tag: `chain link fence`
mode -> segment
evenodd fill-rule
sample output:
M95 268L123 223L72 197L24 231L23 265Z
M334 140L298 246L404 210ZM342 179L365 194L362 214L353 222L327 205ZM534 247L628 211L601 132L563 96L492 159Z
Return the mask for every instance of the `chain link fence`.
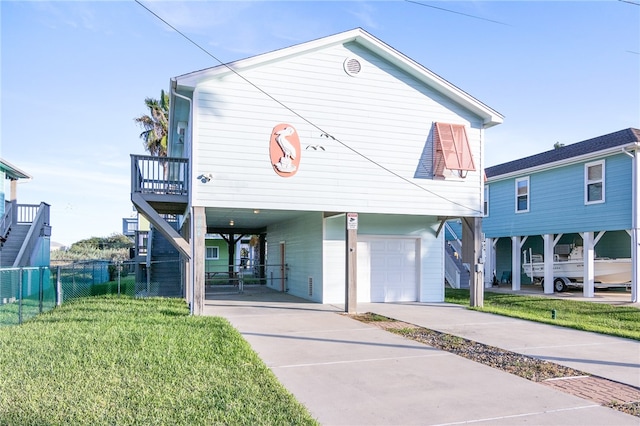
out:
M49 267L0 268L0 326L20 324L32 317L52 309L56 306L73 299L110 294L137 297L183 297L187 292L183 286L182 276L184 276L186 265L185 260L173 259L148 262L125 261L113 262L106 260L78 261L53 261ZM205 271L205 286L206 294L212 291L223 291L242 292L245 285L259 286L268 284L274 288L287 289L288 273L288 265L252 264L250 261L231 266L207 267Z
M135 284L132 276L128 278L130 266L122 262L115 263L105 260L89 261L57 262L48 267L0 268L0 326L20 324L29 319L69 300L83 297L107 294L135 294Z
M26 267L22 268L0 268L0 326L20 324L26 320L53 308L56 303L56 290L51 281L50 267Z

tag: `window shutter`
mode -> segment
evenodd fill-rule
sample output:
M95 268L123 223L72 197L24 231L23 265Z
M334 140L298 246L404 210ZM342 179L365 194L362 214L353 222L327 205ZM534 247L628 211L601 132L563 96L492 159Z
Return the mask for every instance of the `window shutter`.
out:
M436 175L442 176L443 168L451 170L468 171L474 171L476 170L464 125L441 123L435 123L436 133L436 152L434 169Z

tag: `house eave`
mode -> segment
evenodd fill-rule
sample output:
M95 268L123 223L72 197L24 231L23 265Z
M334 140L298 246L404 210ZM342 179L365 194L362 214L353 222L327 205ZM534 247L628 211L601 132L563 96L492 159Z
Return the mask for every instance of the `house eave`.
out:
M22 179L32 179L32 176L13 165L4 159L0 159L0 170L4 171L7 179L15 180Z
M524 175L536 173L545 170L553 169L565 166L570 164L588 161L593 159L600 158L631 151L640 152L640 143L636 142L613 147L603 150L592 152L582 155L569 158L554 162L547 163L532 167L526 168L503 174L486 178L486 184L490 183L510 179Z
M352 30L259 55L206 69L178 76L172 79L172 87L176 90L193 90L197 85L209 80L222 77L231 73L239 73L269 62L339 44L354 42L368 49L410 75L415 78L458 103L480 117L485 129L502 123L504 118L501 114L486 105L462 90L395 49L360 28Z

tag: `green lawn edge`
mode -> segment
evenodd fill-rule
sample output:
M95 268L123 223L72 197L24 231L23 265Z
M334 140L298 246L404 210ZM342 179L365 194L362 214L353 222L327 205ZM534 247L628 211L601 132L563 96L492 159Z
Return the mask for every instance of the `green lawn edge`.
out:
M489 292L484 293L484 307L469 307L469 289L454 289L446 288L445 293L445 302L462 305L474 310L576 329L636 340L640 340L640 309L632 306L619 306L603 303L557 299L539 296L529 296Z
M138 299L126 296L94 296L71 301L18 326L0 328L0 376L3 382L0 397L0 424L23 425L203 425L236 424L266 425L281 424L318 424L307 410L282 385L235 328L223 318L191 316L183 300L154 298Z

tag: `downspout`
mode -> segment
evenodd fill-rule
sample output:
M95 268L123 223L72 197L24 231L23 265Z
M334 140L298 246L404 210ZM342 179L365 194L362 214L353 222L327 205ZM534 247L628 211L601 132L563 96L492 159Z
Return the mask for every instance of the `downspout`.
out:
M193 219L193 215L191 215L189 236L190 238L191 252L189 280L190 280L190 315L194 315L194 304L195 300L194 296L195 286L195 278L194 271L195 267L194 254L194 248L192 244L195 233L195 224ZM189 120L185 136L185 143L188 139L188 150L185 147L185 151L188 151L188 156L192 161L192 143L191 132L193 120L193 115L192 100L189 98L176 92L175 88L176 84L176 79L171 79L171 91L172 95L187 101L189 106ZM193 169L193 162L191 162L189 169L189 179L190 185L188 206L192 207Z
M640 278L640 274L638 262L638 258L640 255L640 229L637 228L640 226L640 209L638 205L638 192L640 192L640 155L636 143L636 148L633 154L623 149L623 152L633 159L631 193L631 241L633 245L631 251L631 303L638 303L638 289Z
M640 189L640 156L637 145L633 153L623 149L621 151L632 158L632 228L631 232L632 242L632 282L631 303L638 303L638 289L640 282L639 260L640 252L639 248L640 244L640 211L638 198Z

